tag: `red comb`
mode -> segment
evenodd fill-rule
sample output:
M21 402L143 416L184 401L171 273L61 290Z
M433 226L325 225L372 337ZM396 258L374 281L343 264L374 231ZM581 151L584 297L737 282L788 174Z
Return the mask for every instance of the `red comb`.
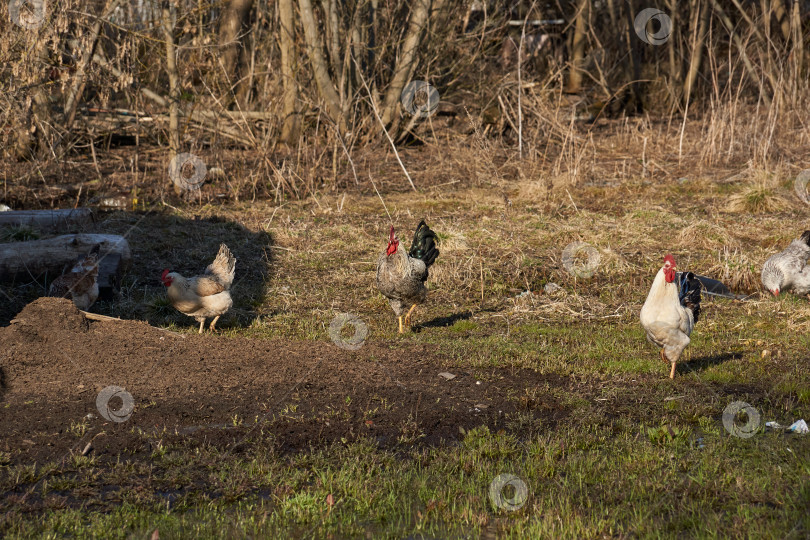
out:
M664 263L669 262L672 266L676 266L676 263L674 258L671 254L667 254L664 259Z
M169 269L164 269L162 273L161 279L164 280L169 272Z
M394 240L395 234L395 230L393 224L390 229L390 233L389 238L390 242L393 242Z

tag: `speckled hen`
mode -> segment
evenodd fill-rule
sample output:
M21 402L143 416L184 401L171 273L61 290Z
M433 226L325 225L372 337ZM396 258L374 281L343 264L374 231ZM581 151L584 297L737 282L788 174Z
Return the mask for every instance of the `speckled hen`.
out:
M99 296L98 277L98 269L100 245L96 244L87 255L83 257L73 266L71 270L54 280L48 294L53 297L67 298L72 299L77 308L86 311L93 305Z
M810 266L807 261L810 257L810 230L803 233L799 239L793 240L789 246L781 252L770 257L764 264L761 275L762 282L766 289L775 296L779 296L780 292L789 290L798 295L810 295Z
M379 258L377 264L376 281L378 289L385 296L398 319L399 333L403 333L406 326L410 326L413 313L417 305L423 303L426 299L428 291L426 285L429 267L434 263L439 254L437 247L437 236L422 220L416 230L410 250L406 251L396 236L394 226L390 229L388 245ZM405 315L403 320L403 313L407 310Z

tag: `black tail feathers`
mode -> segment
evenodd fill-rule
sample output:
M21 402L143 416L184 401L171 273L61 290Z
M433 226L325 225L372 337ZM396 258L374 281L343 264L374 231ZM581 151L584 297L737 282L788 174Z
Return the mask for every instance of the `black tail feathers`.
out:
M700 312L701 292L702 284L692 272L681 273L680 284L680 291L679 298L682 306L692 310L694 322L698 322Z
M409 251L409 256L421 260L425 263L426 267L430 267L435 261L439 254L439 250L436 248L438 237L426 224L424 220L421 220L415 232L412 244Z
M802 241L809 246L810 246L810 230L806 230L801 236L800 239Z

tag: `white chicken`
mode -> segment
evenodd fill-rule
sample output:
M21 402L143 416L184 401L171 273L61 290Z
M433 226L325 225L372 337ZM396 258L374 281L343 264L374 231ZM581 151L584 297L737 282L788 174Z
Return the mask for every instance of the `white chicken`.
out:
M671 363L670 378L674 378L677 363L683 351L690 342L690 335L700 314L700 297L701 283L691 272L681 275L681 288L680 295L676 283L676 263L673 256L669 254L664 258L664 264L657 274L640 314L640 320L649 341L659 347L662 361Z
M233 303L229 290L234 278L236 260L226 245L222 244L215 259L206 269L204 274L190 278L186 278L178 273L165 269L162 274L162 282L167 288L167 294L172 305L179 311L193 318L200 323L199 333L202 333L206 319L213 317L209 328L213 333L218 318L229 310Z
M793 240L789 246L781 252L770 257L764 264L761 275L761 280L766 289L776 297L784 290L790 290L798 295L810 295L810 265L808 261L810 257L810 230L803 233L799 239Z

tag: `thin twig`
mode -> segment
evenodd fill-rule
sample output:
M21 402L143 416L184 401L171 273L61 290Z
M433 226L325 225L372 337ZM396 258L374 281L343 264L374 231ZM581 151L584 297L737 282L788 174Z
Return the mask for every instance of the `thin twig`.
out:
M389 222L393 225L393 220L382 197L380 193L377 189L376 185L373 180L369 171L369 178L375 190L375 191L380 199L387 214L389 218Z
M111 321L120 322L128 321L118 317L114 317L88 312L83 310L79 310L84 316L86 318L90 320L107 322ZM158 327L155 327L150 325L150 327L160 331L169 333L178 337L185 339L186 336L182 334L166 329Z

